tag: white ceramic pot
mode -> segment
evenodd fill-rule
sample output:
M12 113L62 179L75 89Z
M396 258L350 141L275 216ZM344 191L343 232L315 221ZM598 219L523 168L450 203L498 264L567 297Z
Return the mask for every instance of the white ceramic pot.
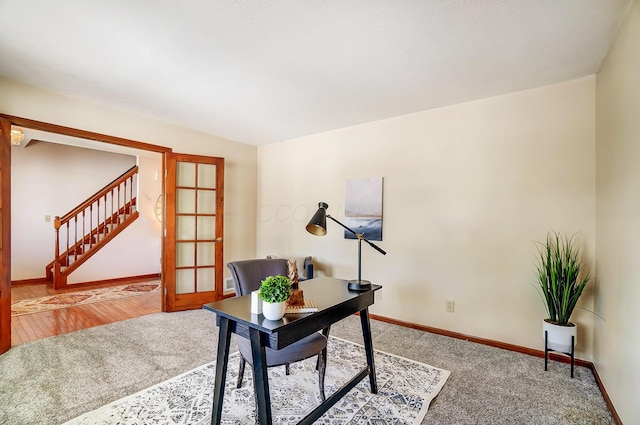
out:
M265 318L269 320L279 320L283 317L285 312L286 302L274 303L262 302L262 312Z
M544 340L546 330L547 334L547 347L552 350L567 353L571 353L572 346L571 345L571 337L573 336L574 347L577 342L577 326L570 322L568 326L561 326L551 323L544 319L543 324L543 331L542 335Z

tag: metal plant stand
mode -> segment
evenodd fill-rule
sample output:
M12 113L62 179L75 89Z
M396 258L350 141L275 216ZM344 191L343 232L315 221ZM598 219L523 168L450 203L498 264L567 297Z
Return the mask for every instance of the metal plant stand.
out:
M574 360L575 344L575 336L571 336L571 352L564 352L548 348L548 331L545 330L545 371L549 370L548 369L548 354L550 351L559 352L566 355L570 356L571 362L571 378L574 378L574 366L575 358Z

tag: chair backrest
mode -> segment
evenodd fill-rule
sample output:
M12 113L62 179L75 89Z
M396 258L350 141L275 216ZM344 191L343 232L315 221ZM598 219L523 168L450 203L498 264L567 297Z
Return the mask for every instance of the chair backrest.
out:
M286 259L253 259L231 262L226 265L230 270L234 283L235 291L237 296L247 295L253 291L259 289L262 280L269 276L281 275L288 276L288 264Z

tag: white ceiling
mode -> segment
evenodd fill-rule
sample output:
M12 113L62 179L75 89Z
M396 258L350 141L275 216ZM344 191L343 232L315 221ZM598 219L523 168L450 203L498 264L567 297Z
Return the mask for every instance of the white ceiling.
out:
M0 75L75 98L138 113L249 144L260 145L385 118L578 78L596 73L631 0L233 0L90 0L0 0Z

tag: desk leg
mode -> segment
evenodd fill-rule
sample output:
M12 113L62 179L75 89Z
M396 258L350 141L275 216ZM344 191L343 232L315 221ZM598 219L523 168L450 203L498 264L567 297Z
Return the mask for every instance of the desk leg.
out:
M369 367L369 373L370 385L372 393L377 394L378 392L375 370L373 347L371 332L370 318L369 317L368 308L360 311L360 315L363 334L364 340L365 350L367 359L367 363Z
M272 425L272 418L270 398L267 370L266 352L265 345L264 334L254 328L250 328L250 338L252 351L253 365L254 388L256 395L256 403L257 401L256 411L261 425Z
M220 317L219 324L219 335L216 366L214 393L213 408L211 422L212 425L219 424L221 421L226 375L227 371L230 342L232 332L228 318Z

